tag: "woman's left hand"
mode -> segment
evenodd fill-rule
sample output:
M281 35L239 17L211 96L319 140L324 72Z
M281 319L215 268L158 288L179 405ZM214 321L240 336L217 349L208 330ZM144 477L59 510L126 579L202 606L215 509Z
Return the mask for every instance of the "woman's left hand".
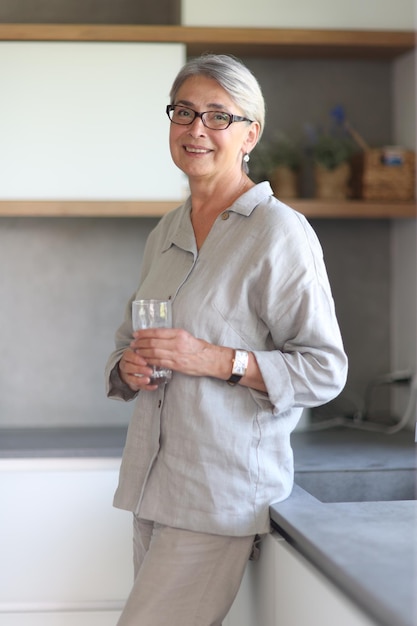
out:
M231 351L230 363L233 356L233 350L216 346L195 337L183 329L150 328L134 332L130 348L138 353L141 357L145 359L148 365L164 367L192 376L216 376L221 378L222 370L220 362L226 359L219 359L219 351Z

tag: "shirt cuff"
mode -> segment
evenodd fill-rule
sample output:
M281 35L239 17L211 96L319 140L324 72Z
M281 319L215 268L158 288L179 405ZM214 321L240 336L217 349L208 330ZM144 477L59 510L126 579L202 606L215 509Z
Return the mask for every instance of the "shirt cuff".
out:
M135 398L138 392L133 391L129 386L124 383L120 377L119 370L119 363L118 361L110 372L109 378L109 382L107 392L107 396L110 398L116 398L121 399L125 401L129 401Z

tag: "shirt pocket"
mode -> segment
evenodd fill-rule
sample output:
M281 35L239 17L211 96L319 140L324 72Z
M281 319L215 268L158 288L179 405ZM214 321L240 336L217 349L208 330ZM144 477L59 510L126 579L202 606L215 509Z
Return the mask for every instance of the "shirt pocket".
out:
M248 299L230 303L220 298L216 297L212 301L213 308L220 317L219 322L221 325L221 335L219 338L219 344L237 348L245 349L250 351L267 349L268 343L269 330L259 317L257 312Z

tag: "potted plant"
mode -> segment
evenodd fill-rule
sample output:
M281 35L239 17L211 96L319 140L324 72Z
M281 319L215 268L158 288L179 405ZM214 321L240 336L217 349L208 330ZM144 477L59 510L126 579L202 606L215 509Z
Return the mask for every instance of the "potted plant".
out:
M330 113L333 120L330 130L326 132L313 130L310 126L307 130L310 140L309 150L314 166L315 194L317 198L342 199L347 198L350 194L349 184L351 175L350 161L355 149L355 144L346 121L343 107L337 106L332 109Z
M330 134L320 134L313 145L311 152L314 163L327 170L332 171L338 168L340 165L348 163L353 153L353 147L351 142L348 138L335 136Z

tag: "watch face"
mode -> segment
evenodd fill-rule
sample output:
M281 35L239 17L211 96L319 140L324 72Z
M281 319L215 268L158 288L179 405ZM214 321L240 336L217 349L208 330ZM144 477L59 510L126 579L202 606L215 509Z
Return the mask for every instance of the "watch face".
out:
M233 367L232 373L238 375L243 376L246 372L248 361L248 353L245 351L236 350Z

